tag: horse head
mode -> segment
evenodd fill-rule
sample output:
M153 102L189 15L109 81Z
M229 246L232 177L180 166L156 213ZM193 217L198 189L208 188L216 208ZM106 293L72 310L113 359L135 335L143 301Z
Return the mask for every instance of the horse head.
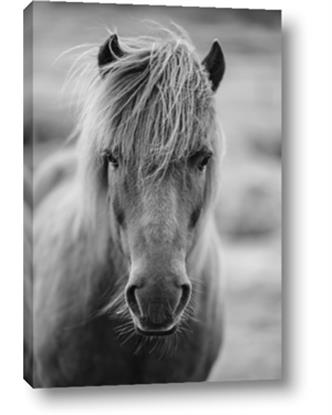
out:
M98 179L107 195L107 214L112 232L113 243L118 245L128 269L128 277L125 288L125 300L135 327L138 332L145 335L166 335L175 331L185 313L192 294L192 283L187 264L196 242L202 225L218 156L213 96L223 76L225 67L223 54L218 41L214 41L205 59L200 61L186 42L175 39L152 46L143 42L128 43L122 49L116 35L112 35L99 49L98 59L99 81L103 91L102 106L98 112L103 117L98 126L108 123L99 135L99 142L94 148L98 161ZM97 132L91 128L89 139Z

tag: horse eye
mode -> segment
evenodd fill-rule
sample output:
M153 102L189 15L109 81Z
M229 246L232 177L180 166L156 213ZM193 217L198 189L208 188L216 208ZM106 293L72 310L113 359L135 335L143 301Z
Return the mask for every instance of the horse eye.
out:
M207 155L205 156L199 161L198 165L198 169L201 171L203 171L207 165L211 157L211 155Z
M117 168L119 165L118 159L116 158L112 152L108 151L106 151L104 155L104 156L108 163L109 163L115 168Z

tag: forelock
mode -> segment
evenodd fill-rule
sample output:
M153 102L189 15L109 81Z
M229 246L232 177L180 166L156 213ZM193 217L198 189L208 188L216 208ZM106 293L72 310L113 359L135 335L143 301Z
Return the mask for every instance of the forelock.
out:
M135 163L141 177L151 176L160 177L172 161L184 158L197 149L207 140L214 116L211 89L205 72L191 44L185 39L178 36L168 34L168 36L150 39L143 38L122 40L122 46L126 52L125 56L108 65L106 76L99 82L104 85L98 104L99 126L101 130L99 136L99 147L106 148L118 154L122 163Z

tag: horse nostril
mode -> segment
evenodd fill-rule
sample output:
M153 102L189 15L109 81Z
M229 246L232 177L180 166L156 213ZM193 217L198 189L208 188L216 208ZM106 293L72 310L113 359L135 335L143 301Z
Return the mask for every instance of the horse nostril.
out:
M190 298L191 292L191 288L190 284L185 284L181 285L182 292L180 300L177 306L175 311L175 315L178 316L184 309L188 303Z
M140 310L137 299L135 293L135 292L138 287L135 285L130 285L126 290L126 299L129 307L133 313L137 316L141 315L140 314Z

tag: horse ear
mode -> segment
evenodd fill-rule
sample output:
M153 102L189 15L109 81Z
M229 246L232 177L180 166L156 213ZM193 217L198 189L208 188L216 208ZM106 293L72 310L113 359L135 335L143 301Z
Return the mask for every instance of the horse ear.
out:
M116 34L112 34L104 43L99 49L98 58L98 65L102 76L105 75L105 71L103 71L103 67L108 64L124 56L124 52L121 49L119 44L117 35Z
M218 40L214 40L214 41L206 57L203 59L202 63L208 73L209 79L212 85L212 91L216 91L223 77L225 70L225 64L224 55L222 49Z

